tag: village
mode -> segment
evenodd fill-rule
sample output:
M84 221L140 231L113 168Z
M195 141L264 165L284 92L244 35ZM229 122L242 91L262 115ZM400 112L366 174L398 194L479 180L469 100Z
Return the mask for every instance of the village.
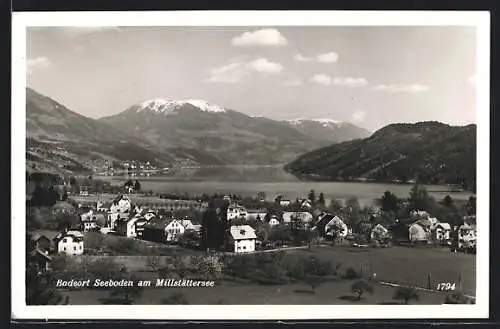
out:
M454 225L439 219L422 210L412 210L406 220L395 219L393 225L384 225L380 218L384 218L384 211L378 208L365 216L367 220L357 223L356 228L339 206L337 213L320 206L325 202L322 192L316 201L313 190L308 198L292 201L279 194L271 204L260 194L252 202L261 208L246 208L238 196L222 195L210 202L199 200L176 200L146 195L140 192L140 182L124 184L122 194L94 194L85 186L80 186L79 192L73 195L68 191L64 201L57 201L52 207L53 216L78 214L79 221L51 234L36 234L37 244L53 246L53 250L43 249L43 255L52 252L79 255L97 252L84 245L84 235L88 232L96 232L103 235L113 235L194 249L210 250L228 253L247 253L324 244L347 245L362 248L389 247L393 244L430 245L437 247L448 247L450 251L475 252L476 232L475 216L464 216L461 225ZM214 212L214 222L208 224L206 216L211 208ZM219 242L211 243L209 238L215 236L217 231Z
M306 282L315 291L319 281L329 285L346 285L336 281L358 279L395 285L403 281L433 292L440 282L453 281L459 290L472 295L475 282L472 269L464 268L464 262L470 263L474 258L476 241L475 200L472 196L466 203L448 198L438 202L428 195L423 187L415 185L408 199L399 199L387 190L378 202L378 207L360 206L355 198L344 201L332 199L327 201L324 194L311 190L309 195L292 200L281 194L268 197L264 192L248 198L233 194L191 195L176 192L157 194L142 190L140 181L129 179L119 186L91 178L51 178L49 183L36 175L31 175L28 181L35 182L27 198L27 239L30 260L39 274L65 280L77 277L87 281L88 276L101 279L119 277L125 274L150 277L165 273L179 277L190 275L204 280L219 277L218 289L232 296L230 291L252 285L258 289L269 289L268 284L292 287L295 282ZM320 297L306 297L299 302L316 303L315 298L323 298L331 302L328 296ZM71 291L72 298L77 304L84 292ZM237 278L245 281L236 286L223 284ZM385 292L376 299L389 298L390 290ZM193 294L190 298L197 300L203 295ZM439 300L433 295L428 295L434 302Z

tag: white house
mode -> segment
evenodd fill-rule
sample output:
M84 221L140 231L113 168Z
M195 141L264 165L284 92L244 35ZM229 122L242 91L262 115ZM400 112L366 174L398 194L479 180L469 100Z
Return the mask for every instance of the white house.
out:
M458 229L459 247L460 248L461 248L469 246L474 246L476 243L476 231L475 226L470 225L466 224L462 224Z
M427 242L430 240L431 236L431 229L432 223L427 219L421 219L411 224L408 230L409 236L409 241L414 242Z
M378 224L372 229L370 237L372 239L370 240L375 240L380 237L385 237L388 235L389 231L383 225L379 224Z
M291 200L287 199L280 199L279 203L281 207L286 207L290 205L291 204Z
M121 195L115 199L112 203L109 211L112 213L125 213L130 212L130 211L132 207L131 201L125 196Z
M156 215L153 211L149 211L144 214L144 218L148 221L151 220L151 219L156 217Z
M337 216L330 214L326 213L319 216L318 221L312 230L317 230L326 236L332 237L336 230L338 235L337 237L341 238L345 238L350 232L348 227L342 220L342 219Z
M240 219L241 219L245 220L247 216L247 211L244 207L236 205L231 205L233 206L229 206L227 210L227 220Z
M174 241L178 239L181 235L183 235L186 229L182 224L180 220L175 219L171 219L165 227L165 231L166 241Z
M77 231L69 230L71 231L62 232L56 237L58 253L64 253L67 255L79 255L83 254L84 250L84 237L81 232Z
M437 223L434 227L434 238L436 241L443 242L448 242L450 239L451 227L449 223Z
M138 236L137 232L136 225L138 221L145 221L144 218L139 215L137 215L131 218L126 218L117 222L117 226L116 231L120 234L125 236L129 238L134 238Z
M311 209L312 207L312 202L308 199L304 199L300 201L301 208L306 209Z
M97 228L97 218L93 211L94 210L88 210L90 211L81 215L81 220L83 225L83 229L85 232L93 230Z
M185 230L192 230L196 232L199 232L201 229L201 225L199 224L193 224L191 220L187 219L184 219L180 221L183 226L184 226Z
M269 226L272 227L280 224L280 221L276 215L273 215L269 217L268 222Z
M108 208L104 203L105 202L100 201L97 201L96 205L96 209L97 211L106 212L109 210L109 206Z
M241 225L237 226L233 225L230 229L230 241L233 245L234 249L233 249L235 253L240 253L251 252L255 251L256 234L254 229L248 225Z

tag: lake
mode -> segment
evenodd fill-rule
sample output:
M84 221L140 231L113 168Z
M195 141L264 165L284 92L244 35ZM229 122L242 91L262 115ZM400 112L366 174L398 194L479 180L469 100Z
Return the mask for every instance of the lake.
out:
M351 197L356 197L362 205L372 205L375 199L380 198L386 190L390 191L400 198L407 197L412 186L408 184L395 184L364 182L316 182L301 181L292 175L286 172L279 166L229 166L225 167L194 168L178 170L166 176L147 177L143 176L132 177L140 181L142 189L146 191L151 190L156 193L172 192L194 194L238 194L244 196L256 196L258 192L265 192L267 200L273 200L277 195L282 194L293 201L297 198L307 197L310 190L314 189L317 195L322 191L325 195L327 202L333 198L341 200L345 200ZM439 200L448 195L455 199L466 200L472 193L455 191L451 186L438 186L430 185L426 187L430 194ZM124 176L95 176L101 179L110 181L114 184L122 184L126 181Z

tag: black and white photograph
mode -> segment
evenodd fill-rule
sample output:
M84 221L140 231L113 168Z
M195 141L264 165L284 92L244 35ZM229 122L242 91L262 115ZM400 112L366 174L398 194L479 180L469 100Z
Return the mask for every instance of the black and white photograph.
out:
M19 317L60 318L236 319L385 318L479 318L488 316L489 266L489 13L411 12L326 12L320 13L267 12L259 13L204 12L96 13L88 12L20 13L13 16L13 207L12 212L13 310Z

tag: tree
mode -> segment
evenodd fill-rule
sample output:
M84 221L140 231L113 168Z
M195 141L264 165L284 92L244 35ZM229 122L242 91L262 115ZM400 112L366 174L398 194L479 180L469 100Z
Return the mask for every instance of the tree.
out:
M321 276L313 274L310 274L306 276L306 280L307 284L311 287L312 292L315 293L315 289L323 283L323 280Z
M389 191L385 191L380 201L381 206L381 210L385 212L387 211L396 212L400 209L399 200L396 195L392 193Z
M366 292L370 294L373 294L374 289L372 284L365 280L360 280L355 282L354 282L351 287L351 292L353 292L356 296L359 301L362 297L362 295Z
M188 305L189 303L186 297L182 292L177 292L179 293L175 293L166 298L164 298L161 302L161 304L168 305Z
M322 206L325 206L325 198L323 193L322 191L319 195L318 200L318 204Z
M451 208L454 204L452 197L450 195L446 195L441 202L446 208Z
M474 196L470 196L467 203L466 202L465 210L467 214L467 215L471 216L476 215L476 197Z
M201 226L202 246L207 250L211 249L215 249L219 246L220 236L220 224L215 206L213 202L211 202L206 210L203 215Z
M134 184L134 186L133 186L135 191L140 191L141 189L141 185L139 181L137 179Z
M342 210L343 207L340 201L335 199L332 199L330 202L329 207L328 205L328 210L334 214L339 214Z
M395 291L393 298L395 300L401 300L405 303L403 304L408 304L410 300L419 300L419 298L418 291L413 287L398 287Z
M409 198L408 197L409 205L409 210L418 210L429 211L432 207L433 199L429 195L426 189L422 185L415 184L410 191Z
M259 192L258 191L257 196L259 200L260 202L260 200L264 200L265 202L266 198L266 193L264 192Z
M25 279L26 285L26 305L52 305L69 304L69 296L63 296L53 285L53 275L49 272L44 272L39 269L37 261L34 255L35 249L35 244L31 238L29 232L26 236L26 275Z
M315 205L316 201L316 195L314 190L313 189L311 190L310 191L308 195L308 199L311 201L312 205Z

